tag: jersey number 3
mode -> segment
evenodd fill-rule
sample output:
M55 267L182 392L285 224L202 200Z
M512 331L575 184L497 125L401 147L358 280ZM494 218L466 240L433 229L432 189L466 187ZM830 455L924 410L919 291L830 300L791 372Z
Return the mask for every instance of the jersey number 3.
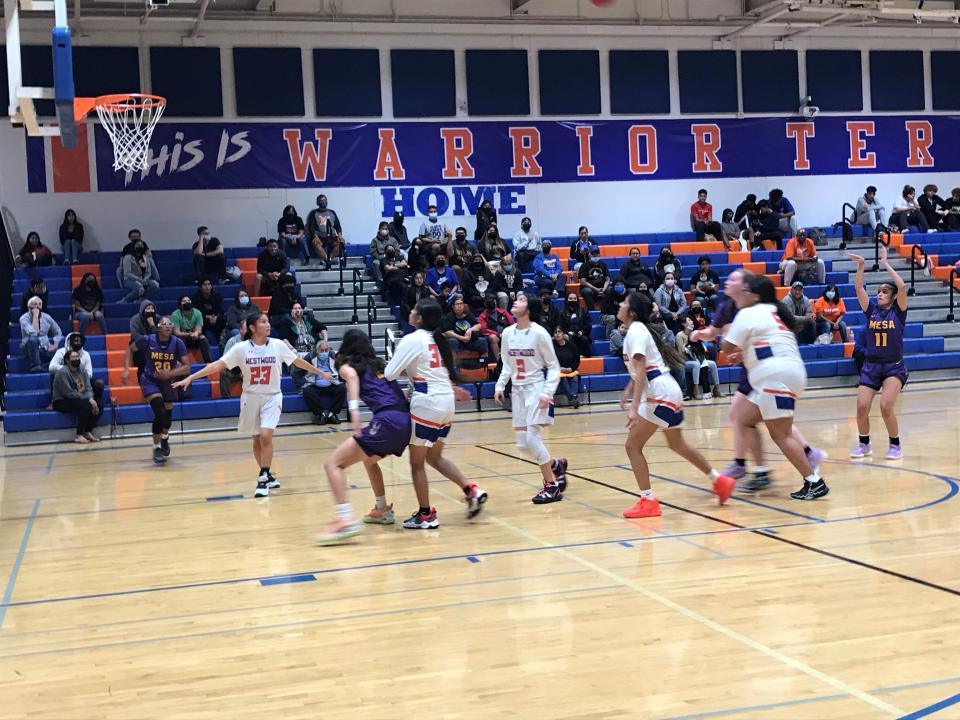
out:
M430 361L429 368L438 368L442 367L442 362L438 347L437 345L430 343L428 347L430 354Z
M250 385L269 385L272 371L272 366L256 366L250 368Z
M789 331L789 328L785 325L783 321L777 312L771 313L776 324L778 328L785 331Z

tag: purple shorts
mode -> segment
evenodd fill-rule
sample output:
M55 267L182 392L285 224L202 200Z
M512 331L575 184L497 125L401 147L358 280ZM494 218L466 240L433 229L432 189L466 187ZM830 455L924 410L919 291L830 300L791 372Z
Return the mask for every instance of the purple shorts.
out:
M881 389L883 383L887 378L894 377L900 380L901 388L907 384L908 372L903 359L895 362L887 362L865 361L860 372L859 384L878 391Z
M145 398L153 395L160 394L165 403L177 402L178 398L178 391L172 388L170 381L165 381L153 380L143 375L140 383L142 392Z
M362 429L361 436L354 438L367 455L384 457L392 454L397 456L401 456L409 443L411 436L411 418L409 412L397 410L385 410L375 414L366 427Z

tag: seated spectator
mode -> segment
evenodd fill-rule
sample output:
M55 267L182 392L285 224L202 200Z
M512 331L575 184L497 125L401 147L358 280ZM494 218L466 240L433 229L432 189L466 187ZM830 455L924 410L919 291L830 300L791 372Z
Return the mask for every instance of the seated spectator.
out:
M798 280L792 283L790 292L783 301L796 318L798 327L795 331L799 344L812 344L816 338L816 321L811 304L804 294L803 290L804 286L802 282Z
M535 257L533 265L534 269L534 283L541 290L550 290L553 297L558 297L560 293L564 291L566 286L566 277L563 272L562 262L557 254L552 252L552 243L548 240L544 240L541 246L541 252Z
M710 324L710 316L705 310L702 305L702 301L698 299L694 298L691 303L687 316L693 322L695 330L706 329Z
M221 398L228 398L232 396L232 387L233 383L242 381L242 369L238 366L233 368L224 368L219 374L219 385ZM244 315L239 321L238 334L231 335L224 345L221 353L221 357L225 355L237 342L241 342L247 330L247 319L248 315ZM260 313L250 313L250 316L255 317Z
M802 282L810 284L816 283L822 285L825 281L825 265L823 260L817 256L816 246L807 235L806 231L801 229L797 233L796 237L789 240L780 264L780 270L783 274L784 286L791 286L795 275L799 274L799 278Z
M93 368L92 359L89 352L84 349L85 337L79 333L72 332L67 334L63 347L57 350L50 362L48 369L51 375L51 382L59 370L63 367L66 361L66 352L73 351L79 354L82 369L89 377L93 378ZM103 394L106 384L100 379L92 379L91 385L93 393L93 397L97 402L102 412L103 406Z
M605 337L611 338L615 329L618 325L617 315L619 311L619 306L627 296L628 290L623 279L618 276L604 294L601 304L600 319L605 328Z
M449 243L452 234L448 226L443 223L439 218L436 205L429 205L427 218L420 225L418 236L422 244L422 251L428 259L436 258Z
M699 189L698 198L690 207L690 228L695 231L697 241L704 241L707 235L711 235L714 240L721 240L723 236L720 224L713 219L713 207L707 200L708 193L706 189Z
M538 233L532 230L532 221L528 216L521 219L520 229L513 235L513 250L512 255L522 272L529 272L532 268L533 261L540 250L542 243Z
M142 232L135 228L128 231L128 241L123 247L121 251L121 255L131 255L139 252L147 256L152 256L152 253L147 243L142 238Z
M406 286L406 281L409 270L407 262L400 254L399 248L394 245L387 245L384 257L380 262L379 274L381 275L383 284L383 296L392 306L401 302Z
M83 370L79 352L70 349L65 355L65 361L54 376L51 395L53 407L56 411L76 417L76 430L75 443L84 444L100 441L92 432L102 412L102 407L93 396L92 381L90 374Z
M387 224L390 237L394 238L402 250L406 251L412 246L404 222L405 219L403 213L398 211L394 213L393 220Z
M455 288L446 283L441 286L441 294L435 298L438 302L445 313L451 310L453 302L460 296L458 292L455 292Z
M346 242L343 236L341 224L337 213L328 206L328 197L321 193L316 199L317 207L308 214L306 233L307 240L312 246L314 254L324 262L327 270L331 269L331 261L345 254Z
M497 306L497 301L494 295L488 293L484 299L484 308L478 319L482 335L486 338L490 348L490 354L499 364L500 360L500 340L503 330L516 322L513 316L505 310Z
M460 273L468 267L474 255L477 254L477 249L472 242L467 239L467 231L465 227L457 227L453 238L447 243L446 250L446 255L450 266Z
M435 298L439 298L442 288L446 286L451 294L458 294L460 287L460 281L455 271L447 266L447 260L444 254L439 254L434 261L434 266L428 270L425 276L425 283L431 293Z
M476 318L471 312L461 296L457 295L453 300L450 312L445 315L443 323L443 329L455 356L462 352L478 352L483 360L488 356L489 345Z
M204 334L204 320L199 310L193 307L191 296L184 295L180 298L178 309L173 312L171 319L173 326L173 334L181 340L187 348L199 348L204 362L211 363L210 344Z
M44 279L41 277L32 279L29 289L28 287L22 295L20 310L21 314L27 312L29 300L34 297L39 297L41 300L43 312L48 312L48 290Z
M509 254L510 251L506 244L499 234L499 230L495 221L487 229L484 236L480 239L477 246L478 252L491 267L495 267L505 255Z
M374 281L379 287L383 288L383 281L381 269L381 261L385 259L387 247L393 247L395 250L395 255L402 255L398 241L389 234L388 222L380 222L378 228L377 233L371 241L369 248L369 253L371 260L370 273Z
M59 235L64 257L64 264L70 265L79 262L79 257L83 250L82 245L84 237L84 227L78 220L74 209L68 209L65 213L63 221L59 229Z
M606 263L600 259L600 248L594 243L589 249L589 258L579 267L578 274L580 285L580 293L583 298L588 310L592 310L598 301L605 293L611 281L609 269Z
M472 257L469 266L461 275L461 286L464 299L474 313L484 308L484 299L488 292L493 290L494 276L481 255L477 254Z
M21 331L21 353L28 366L28 372L32 373L41 372L45 370L63 338L61 330L53 318L42 310L42 303L39 297L32 297L28 302L28 311L21 315L19 320Z
M139 312L129 320L130 340L130 345L132 352L133 363L137 368L138 382L140 373L144 365L144 359L139 342L142 337L157 333L159 320L155 305L152 300L143 300L140 306Z
M853 222L860 225L869 225L874 234L878 226L886 226L887 222L886 213L885 209L876 196L877 190L875 186L871 185L866 187L865 192L856 202L855 216Z
M292 310L294 304L299 302L305 313L312 314L304 297L298 289L294 275L285 272L280 279L280 283L274 291L269 306L268 313L272 324L279 324Z
M309 261L310 254L308 247L304 222L292 204L284 207L281 217L277 223L277 238L282 241L284 254L291 260L301 257L305 262Z
M746 194L746 198L739 204L734 212L733 219L741 229L748 230L752 228L759 215L757 205L756 194Z
M582 264L588 262L590 258L591 247L597 245L595 241L589 236L589 232L587 226L580 226L578 230L578 235L571 244L570 251L570 258L575 261L574 270L578 270Z
M280 277L290 269L289 261L285 254L280 250L278 241L272 238L267 241L266 247L257 257L257 275L256 286L254 290L255 295L272 295L279 284Z
M939 188L934 184L928 184L923 188L923 193L918 202L920 209L926 220L930 230L936 230L945 229L944 221L948 213L945 202L937 193Z
M21 267L41 267L53 265L54 258L50 249L41 242L39 234L35 231L30 231L23 246L16 257L16 264Z
M554 305L552 299L553 293L547 289L543 289L538 293L543 306L543 312L540 324L543 327L552 335L555 328L560 325L560 311Z
M242 320L252 314L259 314L263 309L253 302L246 290L241 287L235 292L235 300L226 310L223 331L219 339L219 344L225 347L230 338L243 334L241 327ZM226 350L222 350L221 355L225 354Z
M960 187L951 189L951 197L944 202L944 208L948 211L945 217L945 221L948 231L960 231Z
M499 307L506 309L510 308L518 293L524 290L524 281L520 270L514 261L512 256L508 254L502 260L494 275L494 289Z
M279 338L287 342L301 359L305 359L315 348L316 343L321 340L328 341L328 328L322 323L307 315L303 305L298 302L294 302L288 315L282 318L278 324L277 333ZM299 368L291 367L290 374L296 389L299 390L307 373Z
M560 367L561 374L556 392L565 396L567 403L577 409L580 405L578 396L579 390L579 375L575 375L579 367L581 358L576 346L569 339L560 326L554 328L553 339L554 350Z
M661 317L668 328L675 333L681 328L688 309L684 293L681 288L677 285L674 273L668 271L664 276L662 285L654 293L654 302L659 308Z
M657 283L663 283L667 273L672 273L675 280L680 277L681 269L681 263L668 246L661 249L655 268Z
M639 248L634 247L629 249L629 258L620 269L617 275L614 279L614 282L620 281L626 286L628 290L635 290L642 284L652 285L654 277L646 263L641 258L641 254Z
M701 341L690 341L690 334L695 330L693 320L689 317L684 320L684 326L676 335L676 345L684 359L686 369L690 374L690 384L686 383L685 373L683 387L690 388L691 392L685 392L685 400L691 396L697 400L724 396L719 384L719 378L718 369L715 361L708 358L708 351ZM703 383L708 383L709 390L704 396L703 389ZM700 376L704 370L704 377Z
M720 283L719 276L711 268L712 263L709 256L703 255L698 258L698 269L691 280L690 289L694 298L707 305L710 310L715 310L719 301Z
M217 344L225 326L225 318L223 308L223 298L213 290L212 281L208 278L204 278L200 284L198 290L192 297L193 306L200 312L203 318L203 329L211 345Z
M719 239L724 243L724 246L727 251L747 251L750 246L750 238L752 238L752 229L743 229L734 220L734 211L728 208L723 210L720 226L722 235ZM747 239L741 238L746 233Z
M901 197L894 204L890 219L891 224L904 233L909 232L912 224L918 226L923 233L930 230L926 217L922 211L919 204L915 198L915 187L906 184L902 190Z
M79 331L85 334L91 319L97 322L102 334L108 334L108 330L103 311L104 296L96 277L93 273L86 273L72 293L73 316L79 323Z
M158 296L160 287L159 278L154 260L148 256L145 243L139 241L134 244L133 253L122 255L120 269L124 289L130 291L120 302L135 302L145 298L154 299Z
M568 338L576 347L581 356L590 357L592 353L592 323L589 311L582 307L576 293L568 293L564 308L560 315L559 327Z
M194 269L197 285L201 283L203 279L208 278L215 283L225 284L229 279L226 269L226 259L224 247L219 239L210 235L209 229L205 226L197 227L198 238L192 246Z
M338 424L342 421L340 415L346 403L346 386L340 379L333 362L328 342L324 339L319 341L313 350L305 359L319 369L331 375L330 379L310 373L305 374L302 390L303 397L314 416L313 423L318 424Z
M848 341L848 329L844 319L846 311L845 304L836 285L830 284L825 289L822 295L814 302L813 309L817 325L817 340L824 344L829 344L833 343L833 332L839 333L839 342L844 343Z
M627 328L624 324L620 323L613 332L609 335L610 345L610 355L615 356L621 356L625 336L627 332Z
M765 249L764 242L769 240L774 242L777 250L782 249L782 241L783 235L779 227L780 221L766 200L762 200L757 204L758 212L758 217L754 225L753 247L757 249Z
M486 237L490 227L497 224L497 213L489 199L483 199L479 205L476 214L476 224L474 236L474 240L479 243L482 239Z
M769 203L773 214L777 217L779 230L783 233L790 233L791 237L795 236L799 227L795 209L779 188L773 188L769 194Z
M413 274L410 286L405 289L404 295L401 304L401 319L405 322L408 317L410 312L416 305L421 300L432 296L429 289L425 284L423 272L418 271Z
M664 343L673 345L676 341L675 333L665 324L663 317L658 305L655 302L652 307L649 325L652 331L658 332ZM679 377L679 373L674 377Z

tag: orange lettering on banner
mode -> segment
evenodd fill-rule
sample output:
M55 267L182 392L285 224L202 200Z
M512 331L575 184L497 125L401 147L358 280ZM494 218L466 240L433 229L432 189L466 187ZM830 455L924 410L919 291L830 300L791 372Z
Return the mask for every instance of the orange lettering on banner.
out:
M472 131L467 128L441 128L440 133L444 143L444 155L445 161L442 175L443 179L452 179L475 178L475 171L469 159L473 152L473 138Z
M934 167L934 159L930 151L933 140L933 131L932 124L928 121L923 120L919 121L906 121L905 125L908 135L908 152L907 163L908 167Z
M511 169L511 177L542 177L542 168L538 160L538 156L541 150L541 138L539 130L534 127L509 127L508 133L512 141L512 151L513 163Z
M691 124L691 132L694 137L694 149L695 157L692 167L694 173L717 172L722 172L722 164L717 155L722 143L720 129L717 124Z
M658 168L657 136L655 127L648 125L633 125L628 129L629 165L632 174L638 175L655 173ZM646 153L646 161L641 163L640 141L642 137L645 145Z
M309 141L301 145L301 134L299 129L283 129L283 136L287 144L294 177L297 182L306 182L308 171L312 173L315 181L325 181L327 173L327 164L329 144L332 137L332 129L314 129L314 134L317 144Z
M395 129L391 128L380 128L378 132L379 144L378 154L373 175L374 179L379 181L392 180L398 181L405 179L405 170L403 166L396 146Z
M871 137L875 135L875 121L848 121L846 125L850 142L850 151L848 159L848 168L876 168L876 152L864 152L868 146L864 136Z
M593 126L577 126L575 130L579 143L579 164L577 170L578 176L592 176L596 173L592 160L592 155L591 140L593 133Z
M807 138L815 136L814 122L786 122L786 138L794 138L795 142L795 149L794 170L811 170L811 165L807 153Z

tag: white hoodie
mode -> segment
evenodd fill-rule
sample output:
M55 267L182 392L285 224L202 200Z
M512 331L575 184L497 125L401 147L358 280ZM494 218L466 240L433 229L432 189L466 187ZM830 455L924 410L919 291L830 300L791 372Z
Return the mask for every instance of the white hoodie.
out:
M64 366L64 357L67 351L71 349L70 344L70 338L74 335L79 335L79 333L70 332L66 336L63 347L59 348L51 360L49 366L49 371L51 374L55 373ZM92 360L90 355L83 347L80 351L81 369L87 372L90 378L93 378Z

